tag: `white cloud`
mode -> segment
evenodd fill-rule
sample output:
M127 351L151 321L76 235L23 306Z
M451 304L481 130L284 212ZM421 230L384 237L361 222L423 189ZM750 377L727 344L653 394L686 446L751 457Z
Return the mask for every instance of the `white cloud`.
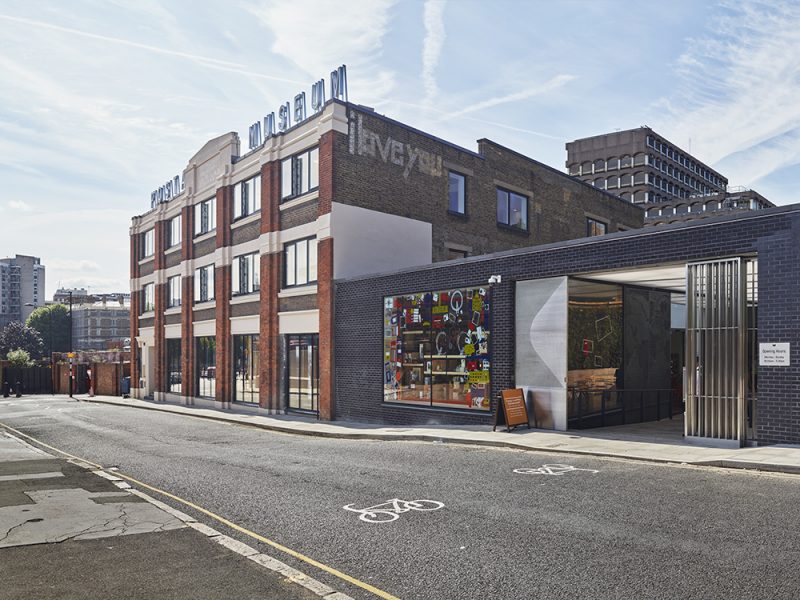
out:
M102 270L100 265L94 261L84 259L78 260L52 259L44 266L48 269L58 270L59 271L83 273L88 272L99 272Z
M12 210L20 212L30 212L34 210L32 206L24 201L18 200L11 200L7 202L7 207Z
M689 41L689 47L675 66L681 82L676 94L659 102L656 107L663 116L654 119L665 136L687 149L691 138L691 152L705 162L721 164L733 184L750 185L758 179L787 166L800 163L800 51L800 5L795 2L779 2L767 3L750 0L724 6L725 13L715 20L707 37Z
M502 96L493 97L479 102L474 103L456 111L450 112L446 119L461 117L470 113L508 103L524 100L553 91L562 87L576 78L573 75L561 74L552 78L540 85Z
M326 77L330 70L343 63L359 74L357 80L348 80L349 94L372 104L389 95L395 86L395 73L381 65L380 60L383 43L390 21L390 11L396 0L351 0L339 3L326 0L296 0L292 2L273 0L249 9L273 35L272 52L289 61L316 79Z
M444 24L444 18L445 0L426 0L424 7L424 23L426 35L423 43L422 64L422 79L425 92L425 103L432 103L438 94L438 86L435 75L446 36Z

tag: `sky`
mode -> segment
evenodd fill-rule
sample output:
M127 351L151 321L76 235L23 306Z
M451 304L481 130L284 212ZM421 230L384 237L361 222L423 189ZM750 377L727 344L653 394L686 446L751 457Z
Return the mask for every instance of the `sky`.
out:
M749 186L779 205L797 202L795 187L800 177L800 2L741 2L590 0L404 0L229 0L224 2L139 0L1 1L0 11L0 255L29 254L41 257L46 269L48 299L58 287L88 287L93 293L129 290L129 219L150 209L150 192L184 169L189 159L212 137L236 130L247 147L247 125L262 118L341 64L347 64L349 100L474 151L477 139L488 138L564 171L567 141L645 124L727 176L731 185Z

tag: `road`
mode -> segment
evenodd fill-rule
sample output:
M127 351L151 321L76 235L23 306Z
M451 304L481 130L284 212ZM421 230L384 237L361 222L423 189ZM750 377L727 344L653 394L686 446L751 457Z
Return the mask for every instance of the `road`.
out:
M800 538L796 533L800 515L800 477L429 443L353 441L295 436L178 415L42 397L0 401L0 422L63 450L119 471L190 501L237 524L402 599L619 598L797 598L800 594ZM356 598L376 598L369 593L195 512L196 517ZM444 504L435 511L406 510L389 523L369 523L342 507L367 508L396 498L407 501L424 499ZM541 472L542 465L564 463L579 469L549 474ZM177 508L192 513L182 504L161 498Z

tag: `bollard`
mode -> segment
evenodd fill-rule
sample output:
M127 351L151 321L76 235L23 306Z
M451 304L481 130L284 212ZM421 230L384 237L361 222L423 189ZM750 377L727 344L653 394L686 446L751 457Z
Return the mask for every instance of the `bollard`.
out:
M4 399L9 397L9 385L7 381L4 381L2 387L3 395Z
M15 384L15 395L17 398L21 397L22 393L22 386L20 381L16 381Z

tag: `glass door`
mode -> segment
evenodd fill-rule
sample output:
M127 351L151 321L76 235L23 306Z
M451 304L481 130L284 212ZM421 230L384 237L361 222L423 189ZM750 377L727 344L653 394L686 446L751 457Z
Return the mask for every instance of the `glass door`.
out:
M319 385L318 362L318 352L319 338L318 334L286 335L287 371L286 383L289 409L310 412L318 412L318 391Z

